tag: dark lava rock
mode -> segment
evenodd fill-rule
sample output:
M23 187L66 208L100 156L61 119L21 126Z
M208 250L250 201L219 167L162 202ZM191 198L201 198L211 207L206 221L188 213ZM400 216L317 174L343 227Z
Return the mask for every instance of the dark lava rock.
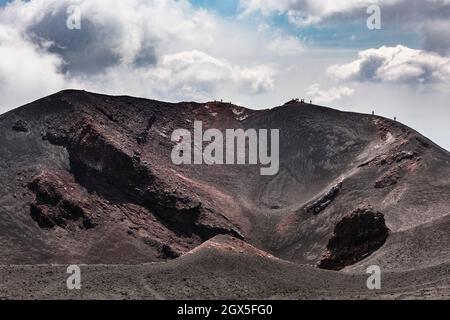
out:
M396 162L400 162L404 160L412 160L417 156L416 152L410 151L403 151L401 152L395 156L395 160Z
M337 185L331 188L330 190L317 200L306 208L307 213L312 213L316 215L318 214L327 208L333 201L337 196L342 187L342 182Z
M27 122L26 122L22 120L17 120L13 125L12 130L16 131L17 132L22 132L27 133L29 132L29 128Z
M374 211L369 207L361 207L342 219L336 226L334 231L334 235L329 241L327 246L328 252L319 264L319 268L331 270L340 270L346 267L354 264L369 256L383 246L390 232L385 223L384 214Z
M77 190L74 190L69 194L67 185L69 185L71 181L66 181L63 176L50 172L43 172L40 176L35 178L29 185L29 189L35 193L36 197L35 202L30 205L30 216L38 223L41 228L46 228L51 229L57 226L65 228L72 222L82 221L78 226L82 229L90 229L95 227L95 223L92 220L89 214L85 209L81 193L77 198Z
M130 202L148 209L155 214L162 223L175 232L189 237L195 235L205 241L219 234L229 234L243 239L238 229L215 212L204 207L202 203L197 200L194 193L186 190L189 188L176 188L166 182L164 175L158 175L152 166L143 162L138 153L110 132L105 131L99 124L88 117L84 117L68 130L48 130L51 134L47 141L52 143L56 140L59 146L61 141L69 153L71 170L77 181L88 188L93 189L100 184L106 185L109 190L114 189L123 196L126 202ZM156 119L150 117L145 131L147 136Z
M386 188L397 184L401 176L400 174L401 172L401 168L399 167L394 167L386 172L386 173L375 182L375 188L380 189Z
M173 259L177 258L181 256L182 255L171 247L171 246L164 244L161 248L161 254L163 258L169 259Z

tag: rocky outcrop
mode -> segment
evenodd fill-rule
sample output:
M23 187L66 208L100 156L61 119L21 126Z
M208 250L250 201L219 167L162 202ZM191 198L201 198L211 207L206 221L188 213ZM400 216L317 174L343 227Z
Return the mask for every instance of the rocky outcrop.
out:
M45 138L50 142L65 146L69 154L71 170L77 182L88 189L114 201L129 202L145 207L157 217L161 223L178 234L188 237L195 235L205 241L219 234L229 234L242 239L243 237L237 228L228 221L220 214L209 208L205 208L203 204L196 194L178 180L165 181L171 177L166 168L157 168L147 161L142 160L138 150L140 145L147 143L147 137L155 119L149 119L148 124L143 133L136 137L131 136L128 141L122 136L122 140L116 139L119 135L112 131L103 131L101 126L92 119L85 117L68 130L59 130L52 128L46 132ZM164 250L169 257L177 255Z
M397 184L401 176L401 167L398 166L390 169L378 179L375 183L375 188L380 189L386 188Z
M82 229L89 229L96 226L89 212L89 206L84 202L82 192L78 189L77 185L72 182L70 177L62 173L55 173L46 171L42 173L29 184L29 188L35 195L35 202L31 204L30 213L33 219L43 228L53 228L57 226L64 228L69 228L73 225L77 225Z
M13 124L12 129L13 131L18 132L27 133L29 132L29 128L28 123L22 120L18 120Z
M341 189L342 189L343 184L342 182L334 186L327 192L318 199L311 204L306 207L306 212L309 213L316 215L318 214L327 208L334 200L338 195Z
M382 213L375 211L369 206L364 206L358 208L353 212L342 219L335 227L333 237L329 240L326 253L318 265L319 268L333 270L340 270L346 267L354 264L369 256L382 247L387 239L390 232L385 223L384 215Z
M137 134L136 139L137 143L140 145L144 145L147 143L149 134L151 129L156 121L156 117L152 116L148 121L146 128L141 132Z
M370 166L380 166L391 165L396 163L400 163L405 160L412 160L416 159L418 156L417 152L412 151L408 151L402 150L402 151L390 153L390 154L376 156L376 157L358 166L360 168L362 168Z
M377 189L381 189L396 185L401 180L405 173L405 168L412 164L416 163L420 163L421 159L418 152L414 151L410 151L394 149L390 151L385 154L379 155L363 163L358 166L359 168L374 167L379 168L383 170L382 174L378 177L373 186Z

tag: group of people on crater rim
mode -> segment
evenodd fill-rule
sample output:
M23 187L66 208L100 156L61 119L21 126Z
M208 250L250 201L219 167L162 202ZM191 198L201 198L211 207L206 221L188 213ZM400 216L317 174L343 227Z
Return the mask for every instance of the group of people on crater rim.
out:
M303 99L295 98L288 102L289 103L295 102L296 103L305 103L305 99ZM310 104L314 103L312 102L314 101L310 100Z
M301 103L305 103L305 99L301 99L300 102ZM314 103L312 102L314 101L310 100L310 104ZM297 98L297 100L298 100L298 99Z
M375 111L372 111L372 116L375 116ZM395 115L394 120L395 121L397 121L397 117Z
M293 103L300 103L304 104L306 103L304 98L300 99L301 98L295 98L291 100L286 103L285 105ZM372 111L372 116L375 116L375 111ZM395 122L396 120L397 122L397 118L396 116L393 118ZM310 104L313 104L313 102L314 101L310 100Z

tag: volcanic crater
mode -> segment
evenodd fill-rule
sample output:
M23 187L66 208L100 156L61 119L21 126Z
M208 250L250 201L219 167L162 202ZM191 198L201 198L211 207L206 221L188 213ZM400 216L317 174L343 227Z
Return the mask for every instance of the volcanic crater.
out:
M0 263L5 266L22 265L83 264L92 265L91 274L101 273L99 265L121 266L123 275L138 271L147 275L141 280L158 288L157 274L176 289L182 277L203 282L204 291L192 290L186 297L202 298L211 289L220 298L236 297L228 289L248 285L242 297L255 298L283 297L287 298L316 297L322 287L294 274L299 270L313 278L332 279L339 290L328 292L330 297L365 295L364 280L356 287L342 288L353 277L358 278L369 265L378 265L392 276L391 295L396 280L404 278L404 288L411 286L412 273L421 270L423 279L410 294L422 294L426 283L443 283L440 290L430 287L436 297L448 296L450 197L450 154L415 131L395 121L376 116L343 112L294 100L280 107L256 111L225 103L168 103L125 96L109 96L74 90L65 90L0 116L0 240L2 244ZM173 165L170 156L172 149L171 133L177 128L191 128L194 121L202 121L205 129L280 129L280 170L276 176L262 176L257 165ZM263 280L269 270L273 271L265 287L252 286L248 281ZM230 282L208 282L202 273L222 277ZM177 290L160 289L165 297L183 297ZM235 267L248 277L240 282ZM309 285L309 291L300 291L301 285ZM139 298L156 298L147 292ZM406 293L401 290L394 293L395 298ZM57 291L48 294L53 297L60 296Z

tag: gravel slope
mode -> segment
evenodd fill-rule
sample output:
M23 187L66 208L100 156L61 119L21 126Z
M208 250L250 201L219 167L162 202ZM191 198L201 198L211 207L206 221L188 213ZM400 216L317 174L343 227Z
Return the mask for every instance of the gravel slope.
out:
M129 97L113 97L68 89L0 116L0 266L0 296L4 298L194 298L315 298L449 298L450 251L450 154L413 130L397 122L375 116L341 112L323 107L293 102L274 109L257 111L218 102L173 104ZM171 133L178 128L191 129L195 120L202 120L205 128L280 129L280 172L275 176L260 176L259 166L174 166L169 157L174 144L170 140ZM76 293L65 290L65 265L83 263L84 290ZM366 267L376 264L383 270L383 289L374 293L366 288ZM320 270L326 265L336 271Z

